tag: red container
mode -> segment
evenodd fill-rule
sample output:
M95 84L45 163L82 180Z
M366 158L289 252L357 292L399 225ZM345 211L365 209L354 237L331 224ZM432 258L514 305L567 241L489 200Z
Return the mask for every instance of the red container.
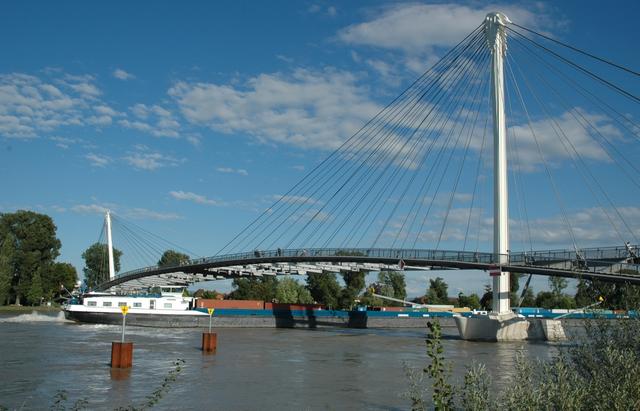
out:
M235 309L256 309L260 310L264 309L264 302L257 300L226 300L204 299L198 299L196 303L196 308Z

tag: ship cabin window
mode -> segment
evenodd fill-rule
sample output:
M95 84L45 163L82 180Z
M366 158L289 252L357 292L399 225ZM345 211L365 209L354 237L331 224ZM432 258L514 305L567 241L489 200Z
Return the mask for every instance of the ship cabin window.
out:
M118 305L120 307L127 306L127 303L125 302L119 302Z
M172 308L172 304L170 303L164 303L164 308Z
M97 302L95 301L88 301L87 304L89 306L97 306Z
M134 302L133 305L134 308L141 308L142 306L143 305L139 302Z
M110 301L104 301L103 304L104 307L110 307L112 306L112 302Z

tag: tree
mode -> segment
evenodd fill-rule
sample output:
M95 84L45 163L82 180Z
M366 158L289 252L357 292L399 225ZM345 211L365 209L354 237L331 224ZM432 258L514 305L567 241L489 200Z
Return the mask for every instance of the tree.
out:
M552 292L556 297L556 298L560 298L563 294L563 290L567 287L568 283L566 279L562 277L551 276L549 277L548 278L549 286Z
M390 271L383 271L378 274L378 284L382 286L381 294L398 299L406 300L406 283L404 274L400 272ZM401 305L401 303L390 303L390 305Z
M525 291L524 296L522 302L521 301L520 306L525 307L534 307L536 304L535 297L533 291L531 287L530 287Z
M286 303L309 304L313 302L311 295L305 287L293 278L287 277L278 281L278 284L276 290L276 300L281 303Z
M355 301L365 285L365 272L347 272L342 275L346 286L340 291L338 302L339 307L343 309L348 309L352 308Z
M486 310L491 310L492 306L493 294L491 285L487 284L488 285L485 285L484 293L480 300L480 304L483 309Z
M28 291L26 296L28 301L31 305L40 305L44 295L42 284L42 278L41 280L40 269L33 274L30 284L30 287Z
M51 300L67 293L63 289L63 288L70 291L74 288L78 279L76 268L72 265L68 263L60 263L56 262L50 266L48 275L43 279L44 299Z
M56 235L56 227L52 219L48 216L30 211L20 210L13 213L0 214L0 243L4 243L6 238L13 238L14 243L13 260L14 275L12 281L10 293L14 294L16 304L20 304L22 298L32 291L32 282L33 278L37 272L40 277L37 281L42 281L42 276L46 274L48 266L58 257L61 244ZM37 291L37 284L33 291Z
M480 299L478 295L474 293L470 294L469 296L465 296L461 291L458 296L458 307L467 307L473 309L481 309Z
M247 278L237 278L233 280L234 291L230 295L231 299L248 300L260 300L270 302L276 298L276 290L278 282L275 276L252 277Z
M612 283L595 280L590 280L578 284L578 294L576 294L576 305L583 307L595 303L599 297L603 297L604 301L601 306L603 308L614 309L637 310L640 308L640 287L624 283Z
M173 250L166 250L162 255L157 264L157 265L161 267L178 266L189 261L190 257L186 254Z
M332 273L309 273L307 276L307 288L312 296L313 300L328 307L333 308L337 307L338 303L338 298L340 294L341 288L336 278L336 274Z
M440 276L435 279L430 279L430 284L426 295L427 303L432 304L449 304L448 295L448 286L446 282Z
M12 281L15 274L14 263L15 246L13 236L9 235L4 238L4 240L0 248L0 305L8 304Z
M85 280L88 287L92 288L105 281L109 278L108 255L108 249L106 244L94 243L82 254L82 257L85 261L85 266L83 269ZM120 271L120 258L123 253L115 248L113 249L114 267L115 272Z

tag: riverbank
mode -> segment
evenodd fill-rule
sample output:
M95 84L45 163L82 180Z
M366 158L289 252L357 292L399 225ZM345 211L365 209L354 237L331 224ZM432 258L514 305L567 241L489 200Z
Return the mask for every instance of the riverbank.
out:
M6 306L0 306L0 313L29 313L34 311L39 312L57 312L61 311L61 306L33 306L11 305Z

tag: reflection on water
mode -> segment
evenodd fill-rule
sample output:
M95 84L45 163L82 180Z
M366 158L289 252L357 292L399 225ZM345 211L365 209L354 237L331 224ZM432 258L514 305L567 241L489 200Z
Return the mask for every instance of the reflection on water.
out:
M403 362L420 369L426 365L425 329L360 330L218 329L218 354L205 356L199 349L202 329L159 329L127 327L127 339L134 342L134 368L123 373L112 371L109 366L111 341L120 339L120 326L67 323L56 314L0 316L0 366L3 371L0 387L0 404L13 409L48 409L58 389L67 389L71 403L77 399L87 398L90 409L109 409L139 403L157 387L172 368L172 362L179 358L186 360L183 372L160 403L160 408L169 409L407 409L411 404L400 396L406 391L407 381L403 368ZM445 328L444 352L454 365L454 378L460 380L465 368L474 361L484 363L496 382L507 380L513 368L516 352L521 351L529 356L546 358L556 352L553 346L537 343L476 343L457 340L455 328Z

